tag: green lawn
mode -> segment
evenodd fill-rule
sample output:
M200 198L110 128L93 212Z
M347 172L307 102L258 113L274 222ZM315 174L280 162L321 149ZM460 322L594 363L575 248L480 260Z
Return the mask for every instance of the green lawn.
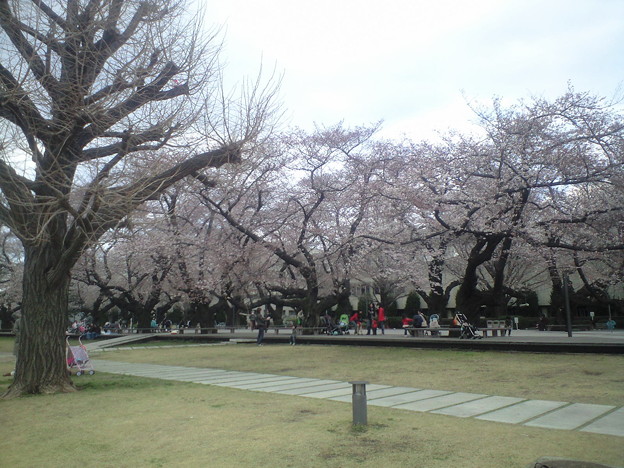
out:
M351 404L298 397L98 373L74 379L82 390L73 394L28 397L0 402L0 466L21 467L41 466L52 467L174 467L379 467L522 467L541 456L570 457L621 466L624 462L623 438L570 431L549 430L368 406L369 426L360 430L351 428ZM332 378L343 380L362 379L377 383L571 401L587 401L622 405L624 393L624 368L621 356L552 355L512 353L484 353L352 347L268 345L260 348L246 345L233 345L106 352L91 356L99 359L199 366ZM0 358L2 374L12 367L11 358ZM7 388L10 378L0 379L0 388ZM0 339L0 351L6 351L7 344Z

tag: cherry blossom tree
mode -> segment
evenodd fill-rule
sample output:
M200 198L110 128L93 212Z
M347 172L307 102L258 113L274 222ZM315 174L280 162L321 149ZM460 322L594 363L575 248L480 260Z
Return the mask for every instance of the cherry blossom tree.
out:
M439 166L448 169L449 190L438 201L440 207L436 217L441 225L453 232L472 235L474 239L457 295L457 305L471 317L475 317L481 305L487 304L500 311L505 307L505 272L516 238L521 237L531 244L585 250L617 250L622 248L622 239L608 240L603 236L592 236L591 246L584 231L596 232L587 221L610 223L621 218L623 206L619 197L613 198L613 178L621 178L624 127L618 113L593 96L571 91L553 102L537 99L527 105L505 108L497 101L492 111L480 113L486 137L479 139L460 138L453 141ZM478 268L492 260L493 288L486 294L478 290ZM603 204L600 208L594 203L571 203L578 192L591 192L595 200Z
M350 294L351 263L356 251L354 240L366 212L374 199L371 188L375 179L370 150L370 142L376 128L358 128L351 130L336 126L307 134L298 130L282 135L260 151L283 155L284 168L256 166L252 184L248 172L237 176L245 182L245 190L213 191L204 193L205 203L248 239L271 253L279 262L275 269L264 273L263 286L268 296L264 299L280 307L289 307L303 311L307 325L316 325L322 312L338 304L347 304Z
M14 321L13 314L21 308L21 289L18 278L21 277L23 266L23 250L17 238L8 229L0 227L0 319L2 322L2 328L9 328L11 323Z
M267 268L264 257L239 231L235 230L219 216L201 203L203 190L210 192L213 184L200 177L202 184L190 184L185 187L164 194L163 199L167 212L166 221L169 233L168 239L172 253L174 267L169 280L172 289L176 291L188 306L187 318L193 324L199 323L203 331L214 329L216 312L226 313L232 304L241 312L260 305L264 302L258 299L262 289L258 280L262 271ZM226 319L236 322L238 317L229 315Z
M421 292L422 298L437 310L446 308L451 289L458 286L456 297L457 307L471 318L476 318L482 306L490 308L493 314L504 314L510 298L515 294L525 294L526 279L534 276L548 265L537 265L535 271L519 276L518 259L526 258L527 246L539 252L545 247L590 252L608 252L612 257L622 250L621 220L623 207L621 192L622 168L622 119L615 107L587 93L577 93L571 90L555 101L537 99L508 108L497 100L491 109L476 110L483 132L473 135L449 134L437 144L422 142L395 144L388 156L376 206L383 230L365 235L368 239L394 246L397 268L411 268L412 282Z
M91 290L90 299L83 308L91 313L95 321L101 324L106 320L112 310L120 311L128 323L131 319L140 329L149 329L152 316L159 317L181 298L169 292L167 279L174 265L174 257L170 247L170 239L154 215L156 211L145 214L142 218L136 215L126 221L126 225L110 232L101 238L101 242L92 246L84 252L73 271L74 287L80 291L82 285ZM83 297L89 297L89 292L83 293Z

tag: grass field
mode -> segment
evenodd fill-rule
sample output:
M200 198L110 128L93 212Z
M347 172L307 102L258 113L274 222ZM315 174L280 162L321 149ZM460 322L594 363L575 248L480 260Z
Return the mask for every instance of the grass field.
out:
M623 438L578 432L549 430L368 406L368 427L351 427L351 404L288 396L98 373L75 379L82 391L72 394L28 397L0 402L0 466L15 467L45 466L152 467L257 467L507 467L523 467L543 455L582 459L618 466L624 465ZM466 352L379 348L269 345L262 347L236 345L118 351L98 354L97 359L198 366L293 375L365 380L375 383L569 401L623 405L624 397L624 361L620 356ZM13 367L11 358L0 358L2 374ZM11 341L0 338L0 351L11 351ZM10 378L1 378L0 389L7 388Z
M620 405L624 404L624 357L605 355L514 353L470 351L424 350L409 348L383 348L336 346L294 346L280 345L257 347L253 345L229 345L221 346L168 348L159 352L148 350L120 351L102 353L98 358L135 362L215 368L343 380L364 380L379 384L457 391L464 391L525 398Z

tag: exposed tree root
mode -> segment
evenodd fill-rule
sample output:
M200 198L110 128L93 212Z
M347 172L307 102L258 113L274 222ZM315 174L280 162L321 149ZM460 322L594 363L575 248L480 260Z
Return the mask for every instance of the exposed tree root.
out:
M78 391L78 390L71 381L55 384L48 384L35 389L29 389L24 386L14 382L7 390L5 393L0 396L1 399L8 399L17 398L24 395L41 394L71 393Z

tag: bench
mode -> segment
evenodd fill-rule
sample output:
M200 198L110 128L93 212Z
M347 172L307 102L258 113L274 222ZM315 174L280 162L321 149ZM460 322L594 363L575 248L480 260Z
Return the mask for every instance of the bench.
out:
M447 336L452 337L459 337L459 328L441 327L434 328L426 327L408 327L403 329L408 331L410 335L415 337L434 336L442 336L442 331L448 332Z
M487 337L489 333L492 337L496 337L499 336L499 331L501 336L505 336L507 333L509 329L504 327L492 327L488 328L478 328L478 330L482 332L483 336L483 337Z
M430 336L442 336L443 332L445 336L453 338L459 338L461 335L461 328L457 327L442 327L438 328L420 327L409 327L403 329L408 331L411 336L419 337ZM507 333L508 328L500 327L491 327L489 328L478 328L476 329L482 333L483 337L492 336L492 337L503 336Z

